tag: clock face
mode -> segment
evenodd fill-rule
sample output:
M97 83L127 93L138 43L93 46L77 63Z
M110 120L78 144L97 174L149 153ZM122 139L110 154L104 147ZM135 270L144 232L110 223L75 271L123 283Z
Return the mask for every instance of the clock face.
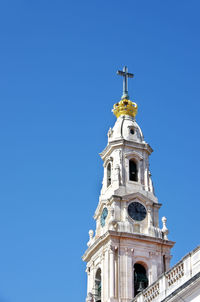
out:
M141 221L145 219L147 213L145 208L141 203L137 202L131 202L133 203L129 204L128 209L128 213L130 217L134 220L139 221Z
M107 217L108 213L108 209L106 208L104 208L102 212L100 220L101 222L101 226L104 227L105 225L105 221Z

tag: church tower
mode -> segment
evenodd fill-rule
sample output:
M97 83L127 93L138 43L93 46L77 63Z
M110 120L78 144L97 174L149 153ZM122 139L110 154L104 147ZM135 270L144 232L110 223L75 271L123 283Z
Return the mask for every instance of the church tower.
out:
M131 302L136 295L149 285L156 281L159 275L169 269L171 255L170 251L174 244L174 242L168 240L168 230L166 226L166 217L162 218L162 228L159 227L159 209L161 205L155 195L149 167L149 157L153 151L149 144L145 141L141 130L135 119L137 112L137 104L129 100L128 92L128 78L134 75L128 72L127 67L123 67L123 71L118 71L118 74L123 76L123 94L120 101L114 105L113 112L117 118L114 127L109 129L108 134L108 144L101 154L104 170L103 182L98 205L94 215L96 222L96 228L95 233L90 229L89 236L88 248L83 256L83 260L87 262L87 295L86 302Z

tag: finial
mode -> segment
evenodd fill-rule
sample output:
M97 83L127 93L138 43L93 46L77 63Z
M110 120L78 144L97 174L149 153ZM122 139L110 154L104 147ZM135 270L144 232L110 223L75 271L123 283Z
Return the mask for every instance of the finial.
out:
M113 112L117 118L122 115L128 115L133 117L134 119L137 113L137 104L129 100L128 89L128 78L133 78L135 74L129 73L128 74L128 70L127 66L123 66L123 71L118 70L117 73L119 75L123 76L123 93L120 102L116 103L113 108Z
M166 217L162 217L162 220L163 226L162 230L164 237L165 240L168 240L168 236L167 236L169 232L169 231L166 225L167 218Z
M128 69L127 66L124 66L123 69L123 71L118 70L117 73L119 75L123 76L123 93L121 98L122 100L125 99L129 99L128 92L128 78L133 78L134 76L134 74L130 73L128 73Z
M89 239L88 244L87 242L88 247L92 244L93 240L94 231L93 230L89 230Z
M89 236L90 240L93 238L94 232L93 230L89 230Z

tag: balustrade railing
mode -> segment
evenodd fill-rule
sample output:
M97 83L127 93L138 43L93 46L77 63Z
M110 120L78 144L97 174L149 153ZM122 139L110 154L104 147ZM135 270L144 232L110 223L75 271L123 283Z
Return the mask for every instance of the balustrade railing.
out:
M184 276L184 264L183 262L181 263L176 266L170 271L166 274L168 285L169 286L170 286L176 282L177 281Z
M135 297L132 302L160 302L168 296L174 291L180 287L191 278L198 273L200 273L200 246L188 254L179 262L167 272L160 276L157 281L148 287Z
M160 293L159 288L159 284L158 282L154 284L148 289L147 289L143 295L144 297L144 302L150 302L154 300L159 294Z

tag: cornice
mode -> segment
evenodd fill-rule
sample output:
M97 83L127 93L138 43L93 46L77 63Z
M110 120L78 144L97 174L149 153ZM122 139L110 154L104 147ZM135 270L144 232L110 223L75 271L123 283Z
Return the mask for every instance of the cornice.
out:
M158 203L158 199L153 194L149 194L149 192L145 191L144 192L144 193L140 191L141 192L135 192L130 194L124 195L123 196L121 200L124 201L129 201L133 199L137 198L144 202L148 202L156 207L160 208L163 205L160 203Z
M124 240L128 239L132 241L147 243L154 244L162 246L164 245L169 247L169 249L173 247L175 243L174 241L166 240L160 238L152 237L147 235L141 234L133 234L125 232L120 232L108 230L108 231L96 240L86 251L82 257L83 261L89 261L93 254L95 254L96 250L101 246L105 245L105 242L112 238Z
M141 234L133 234L125 232L121 232L113 231L109 230L108 233L113 237L120 237L120 238L133 240L143 242L155 243L156 244L169 246L171 249L175 243L174 241L166 240L160 238L152 237L147 235Z
M96 251L98 247L99 250L100 244L102 247L105 242L109 237L109 233L107 232L101 236L96 240L95 241L86 251L82 257L83 261L87 261L88 263L88 259L91 255L92 252L92 256Z
M105 149L100 153L101 158L104 160L106 155L107 157L112 151L114 149L118 148L122 146L132 148L135 150L136 149L144 150L145 151L150 155L153 151L153 150L147 142L141 143L132 141L128 141L124 139L120 139L118 140L114 140L116 141L109 142Z

